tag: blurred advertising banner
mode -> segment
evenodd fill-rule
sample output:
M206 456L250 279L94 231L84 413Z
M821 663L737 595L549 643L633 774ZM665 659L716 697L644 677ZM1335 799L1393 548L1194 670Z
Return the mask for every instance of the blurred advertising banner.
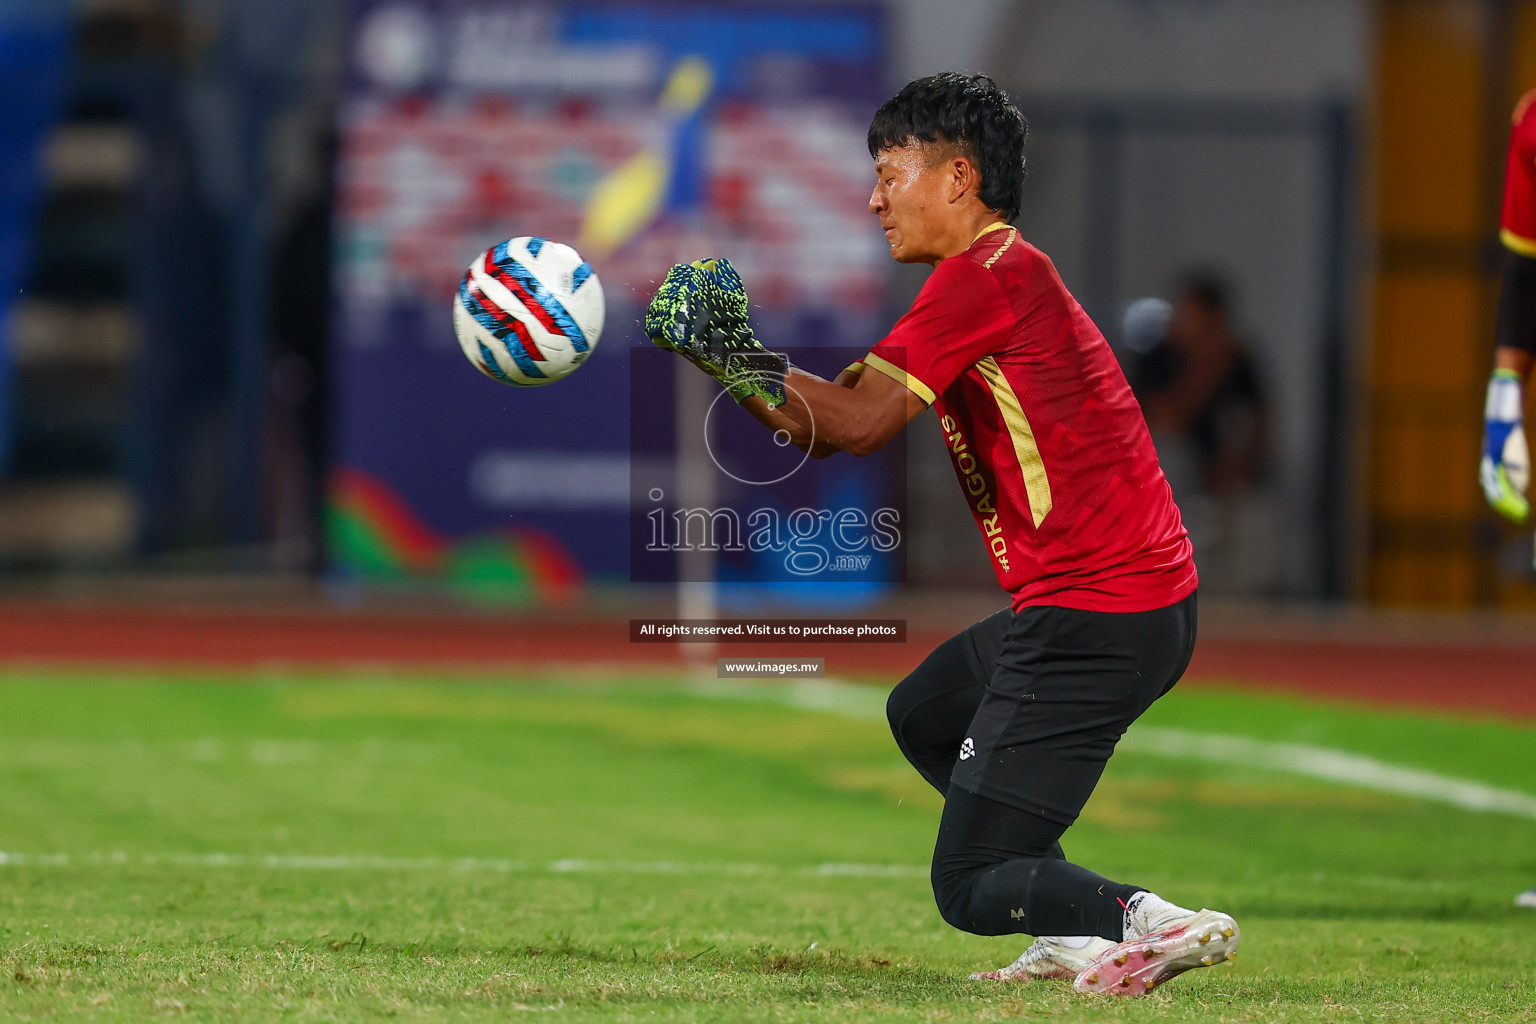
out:
M881 592L881 585L906 580L907 528L905 433L865 457L814 458L764 428L709 381L706 402L693 407L680 394L675 355L652 346L631 353L630 566L630 579L647 583L717 582L724 585L722 599L727 606L751 606L735 592L744 584L781 605L810 601L822 607L854 605ZM821 346L782 349L796 367L829 379L867 354L867 347ZM651 405L679 410L676 416L655 417L647 411Z
M770 345L863 347L877 341L888 255L866 206L871 170L863 133L884 92L882 14L878 4L506 3L499 0L362 0L354 11L346 97L340 113L332 372L335 388L328 534L335 568L377 581L437 575L514 597L535 597L586 577L626 579L630 572L630 349L647 344L638 326L643 307L669 265L706 255L729 255L748 284L760 337ZM607 324L594 356L572 378L540 388L511 388L483 378L461 355L451 329L451 301L470 258L499 240L526 234L576 245L597 273L607 297Z
M58 113L68 70L69 21L67 7L42 0L0 3L0 110L0 225L0 479L9 472L13 426L12 364L14 345L10 336L10 310L21 294L29 263L35 212L40 199L42 181L40 152L46 131Z

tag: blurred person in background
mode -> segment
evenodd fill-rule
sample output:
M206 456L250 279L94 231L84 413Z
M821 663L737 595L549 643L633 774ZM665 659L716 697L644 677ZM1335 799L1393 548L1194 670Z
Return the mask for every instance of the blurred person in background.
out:
M1514 112L1499 236L1508 251L1502 277L1496 323L1494 368L1486 391L1485 428L1479 471L1480 482L1491 507L1516 524L1529 520L1529 453L1523 429L1524 387L1536 357L1536 109L1536 89L1522 97ZM1516 897L1516 904L1536 909L1536 887Z
M1126 317L1126 337L1133 354L1127 367L1130 383L1142 407L1162 465L1184 512L1208 589L1253 593L1263 591L1272 577L1266 529L1267 500L1263 490L1270 474L1270 408L1260 368L1249 349L1233 330L1228 286L1216 274L1200 272L1187 275L1172 305L1148 299L1133 304Z

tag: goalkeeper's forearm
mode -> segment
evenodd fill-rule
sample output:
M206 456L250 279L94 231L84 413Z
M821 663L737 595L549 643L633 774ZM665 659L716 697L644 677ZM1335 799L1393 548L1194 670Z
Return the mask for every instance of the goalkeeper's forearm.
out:
M852 386L836 386L845 383L842 374L836 384L818 380L806 380L794 389L787 388L783 410L793 421L810 424L817 440L858 456L866 456L880 449L901 431L911 419L928 408L921 398L886 373L854 373Z
M788 435L789 443L814 458L824 458L843 449L817 440L812 433L809 427L796 421L779 408L771 407L762 397L750 396L741 402L741 407L776 434L782 432Z
M791 417L782 407L773 407L760 397L752 396L740 403L753 417L776 433L783 431L789 436L789 443L815 458L825 458L843 449L834 444L816 438L809 426ZM857 374L845 369L833 383L841 387L852 388L859 378ZM790 377L813 380L826 384L824 379L794 368ZM792 378L787 386L792 387L795 382Z
M1533 359L1536 355L1536 259L1511 252L1507 254L1500 283L1499 298L1495 322L1495 340L1497 348L1497 368L1515 371L1523 380L1529 376Z

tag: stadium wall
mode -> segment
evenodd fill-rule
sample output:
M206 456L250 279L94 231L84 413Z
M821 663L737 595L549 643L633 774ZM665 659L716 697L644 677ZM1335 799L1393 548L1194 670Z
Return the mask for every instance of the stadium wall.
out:
M1363 374L1370 442L1364 483L1368 497L1366 594L1373 603L1423 607L1536 607L1530 532L1505 526L1485 507L1476 478L1483 390L1491 364L1493 321L1502 251L1496 237L1511 110L1517 98L1536 84L1536 5L1528 1L1470 3L1445 0L1390 0L1379 5L1380 27L1374 88L1374 334Z
M1355 138L1368 104L1375 11L1365 0L1221 4L1127 0L1039 0L1002 9L978 65L993 71L1020 100L1033 125L1023 231L1047 252L1113 344L1125 306L1142 295L1166 295L1183 271L1215 269L1234 286L1238 329L1263 368L1274 408L1274 474L1249 507L1226 562L1199 553L1207 592L1254 598L1343 598L1355 592L1358 509L1338 479L1355 455L1351 393L1339 380L1361 344L1362 327L1349 300L1365 286L1358 223L1345 214L1362 188ZM982 580L986 565L954 540L965 535L964 508L949 495L942 451L919 431L913 446L913 486L913 576L918 581ZM900 278L911 295L921 275Z

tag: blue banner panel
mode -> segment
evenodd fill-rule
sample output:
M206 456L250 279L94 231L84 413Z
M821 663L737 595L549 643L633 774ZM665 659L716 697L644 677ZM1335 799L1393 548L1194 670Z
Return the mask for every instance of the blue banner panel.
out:
M776 584L781 589L812 584L824 593L826 584L843 585L845 594L879 594L882 585L906 579L905 433L863 459L842 455L817 460L763 426L711 383L712 401L660 418L652 410L677 408L679 366L686 373L697 373L669 352L650 346L631 351L630 578L637 583L718 581L727 584ZM794 366L830 380L867 353L863 347L785 348Z
M0 98L0 192L0 477L4 477L10 463L12 432L10 307L18 297L29 265L34 214L39 196L42 139L58 114L68 62L68 11L57 5L38 2L7 7L0 4Z
M333 339L336 390L329 537L337 568L373 578L447 577L533 597L584 577L628 578L629 568L630 347L644 343L638 319L656 284L672 262L729 255L749 287L759 337L773 346L836 344L865 351L877 338L889 262L883 238L866 208L872 173L863 133L883 93L881 9L877 4L505 3L494 0L369 0L355 8L346 98L340 117ZM606 325L593 355L570 378L536 388L510 388L480 375L461 354L452 330L451 304L467 264L489 245L521 235L572 244L588 260L607 298Z

